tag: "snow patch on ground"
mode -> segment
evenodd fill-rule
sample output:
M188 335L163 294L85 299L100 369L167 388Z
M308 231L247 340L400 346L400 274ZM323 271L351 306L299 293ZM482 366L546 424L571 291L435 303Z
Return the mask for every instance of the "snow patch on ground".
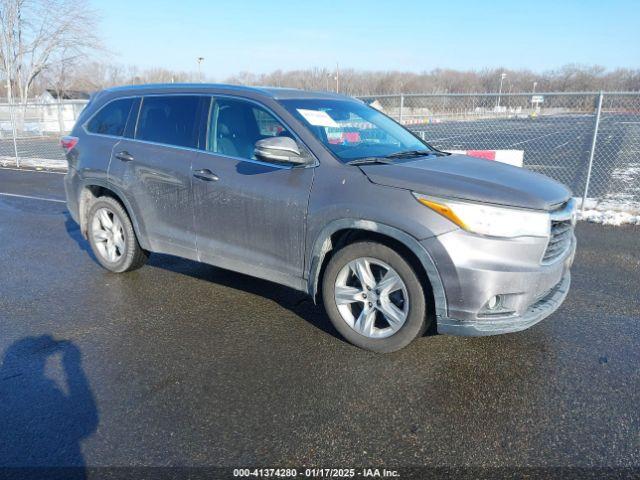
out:
M625 224L640 225L640 202L629 200L623 200L608 198L600 200L589 198L585 202L585 209L581 210L581 199L576 199L578 202L578 219L594 223L599 223L605 225L612 225L617 226Z
M610 225L619 226L625 224L640 225L640 215L634 215L629 213L610 210L603 211L595 210L578 211L578 219L594 223L599 223L605 225Z
M19 163L19 168L33 169L37 169L61 171L66 171L68 167L66 160L21 157ZM17 167L15 157L5 156L0 156L0 167Z

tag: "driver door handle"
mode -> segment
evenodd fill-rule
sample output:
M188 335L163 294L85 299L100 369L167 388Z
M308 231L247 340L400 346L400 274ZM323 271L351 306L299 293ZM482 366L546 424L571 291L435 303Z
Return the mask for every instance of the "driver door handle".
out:
M210 170L205 168L206 169L200 169L193 172L194 177L204 181L218 181L219 177L214 173Z
M121 151L115 155L115 157L122 161L127 162L133 161L134 159L134 157L126 151Z

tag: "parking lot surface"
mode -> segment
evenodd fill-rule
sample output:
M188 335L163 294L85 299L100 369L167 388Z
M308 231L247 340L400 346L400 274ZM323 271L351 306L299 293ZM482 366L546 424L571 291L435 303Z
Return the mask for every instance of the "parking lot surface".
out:
M339 338L320 309L301 293L264 281L169 256L152 255L147 267L121 276L104 271L91 256L88 245L60 201L63 197L61 174L0 170L0 193L0 216L0 465L55 465L332 466L561 466L640 467L640 227L606 227L582 223L576 228L579 245L569 297L559 311L529 331L496 337L468 338L428 335L393 355L379 355L359 350Z

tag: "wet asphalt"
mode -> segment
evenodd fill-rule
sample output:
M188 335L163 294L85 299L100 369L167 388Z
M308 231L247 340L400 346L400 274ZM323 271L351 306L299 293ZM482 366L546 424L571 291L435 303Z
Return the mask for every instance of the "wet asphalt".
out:
M359 350L339 338L318 307L302 294L274 284L173 257L152 254L148 266L122 276L104 271L95 261L63 203L0 195L0 465L106 465L337 466L640 466L640 227L607 227L582 223L576 228L579 244L570 295L559 311L529 331L497 337L465 338L430 335L399 352L383 356ZM61 174L0 170L0 192L56 199L64 198Z

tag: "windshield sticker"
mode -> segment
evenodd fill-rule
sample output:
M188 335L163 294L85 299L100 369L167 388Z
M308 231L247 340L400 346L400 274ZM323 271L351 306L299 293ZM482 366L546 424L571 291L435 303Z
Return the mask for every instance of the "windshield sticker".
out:
M310 124L314 126L329 127L340 127L325 111L316 110L300 109L296 109Z

